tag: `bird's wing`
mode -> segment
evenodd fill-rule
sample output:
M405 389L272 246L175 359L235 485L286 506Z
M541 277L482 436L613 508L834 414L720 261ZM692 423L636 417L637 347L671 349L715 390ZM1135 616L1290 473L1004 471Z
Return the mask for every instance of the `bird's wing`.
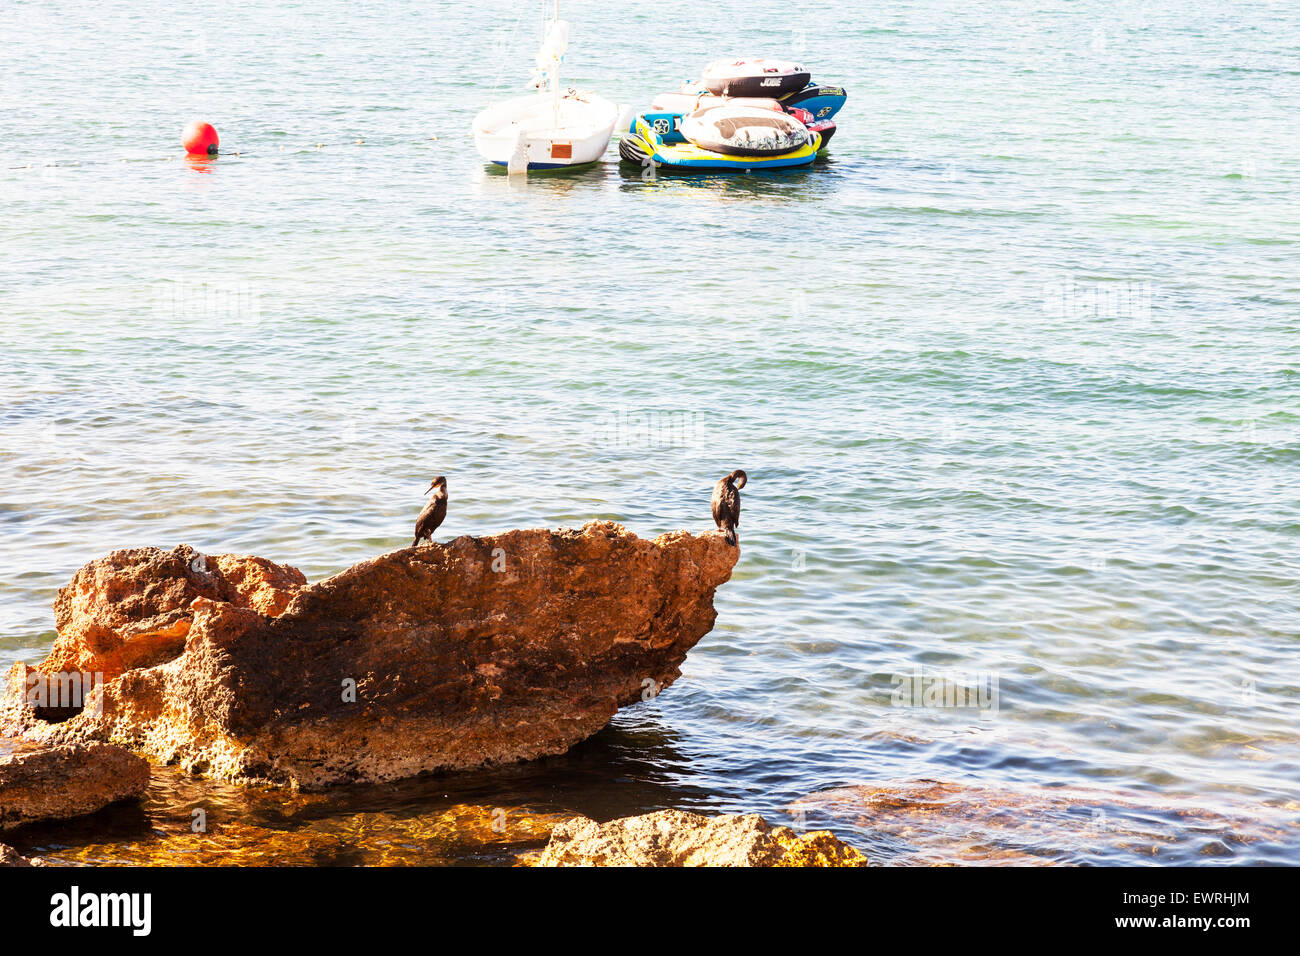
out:
M441 519L434 520L437 512L438 498L430 500L424 507L417 518L416 527L417 534L427 537L437 526Z

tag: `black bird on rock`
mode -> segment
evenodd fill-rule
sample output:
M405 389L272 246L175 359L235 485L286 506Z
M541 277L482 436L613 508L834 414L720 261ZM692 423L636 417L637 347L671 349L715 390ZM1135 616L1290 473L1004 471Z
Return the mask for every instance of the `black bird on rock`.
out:
M747 485L747 474L742 470L737 469L718 481L714 489L711 502L712 514L718 529L724 531L728 543L735 546L739 540L735 529L739 525L741 507L739 489Z
M448 502L446 478L442 476L435 477L426 493L432 491L433 495L418 517L415 528L415 538L411 547L417 546L422 539L427 539L431 544L433 534L446 517Z

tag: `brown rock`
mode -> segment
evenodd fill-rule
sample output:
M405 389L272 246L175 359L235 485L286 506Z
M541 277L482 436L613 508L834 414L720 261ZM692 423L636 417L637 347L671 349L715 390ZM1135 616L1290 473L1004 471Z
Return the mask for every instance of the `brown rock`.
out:
M112 803L142 796L150 779L148 762L116 746L93 742L46 747L21 745L14 751L0 755L0 831L40 820L69 818L94 812Z
M528 530L392 552L297 591L279 617L268 616L280 588L272 572L234 576L217 560L217 571L241 599L208 595L190 578L188 550L119 552L82 570L64 598L58 660L86 660L85 642L100 635L91 622L120 635L125 628L185 627L184 651L173 659L125 670L70 721L53 726L5 711L30 736L45 739L113 739L206 775L316 787L337 782L392 779L427 771L470 767L560 753L604 727L615 711L674 682L687 652L714 625L714 589L729 578L739 552L718 534L671 533L646 541L609 522L592 522L580 531ZM129 582L100 594L87 583L109 566L108 582ZM271 577L269 592L248 585ZM129 606L113 607L113 594Z
M246 607L271 616L281 613L293 595L307 583L296 568L279 566L261 558L226 555L210 558L183 544L169 552L154 548L118 550L81 568L68 586L61 589L54 605L58 637L48 659L39 666L43 672L101 673L107 682L129 669L154 666L177 657L183 650L193 617L191 605L199 597Z
M582 816L556 826L537 866L634 866L679 867L693 866L814 867L867 866L867 857L826 830L800 835L786 826L773 827L757 814L710 817L676 810L665 810L601 824Z
M27 858L8 845L0 844L0 867L21 867L46 866L45 861L41 858Z

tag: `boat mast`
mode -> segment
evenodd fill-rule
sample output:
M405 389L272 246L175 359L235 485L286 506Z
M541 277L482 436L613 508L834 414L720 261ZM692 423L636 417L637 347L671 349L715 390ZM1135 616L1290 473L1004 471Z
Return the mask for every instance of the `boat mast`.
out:
M561 53L553 48L552 52L554 61L553 68L551 72L553 121L553 127L558 128L560 124L559 120L560 106L560 96L558 76L560 57ZM558 29L559 20L559 0L554 0L554 15L552 23L552 30Z

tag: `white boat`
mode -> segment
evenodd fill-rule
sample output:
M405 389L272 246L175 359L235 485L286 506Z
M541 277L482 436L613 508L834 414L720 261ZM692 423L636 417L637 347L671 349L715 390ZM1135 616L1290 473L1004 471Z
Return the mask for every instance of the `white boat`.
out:
M569 29L567 22L559 20L557 0L554 15L537 56L532 86L540 92L491 104L476 116L473 125L474 144L482 156L489 161L506 167L511 174L535 170L578 166L598 161L605 152L624 109L594 93L562 88L559 79L559 68L567 48Z

